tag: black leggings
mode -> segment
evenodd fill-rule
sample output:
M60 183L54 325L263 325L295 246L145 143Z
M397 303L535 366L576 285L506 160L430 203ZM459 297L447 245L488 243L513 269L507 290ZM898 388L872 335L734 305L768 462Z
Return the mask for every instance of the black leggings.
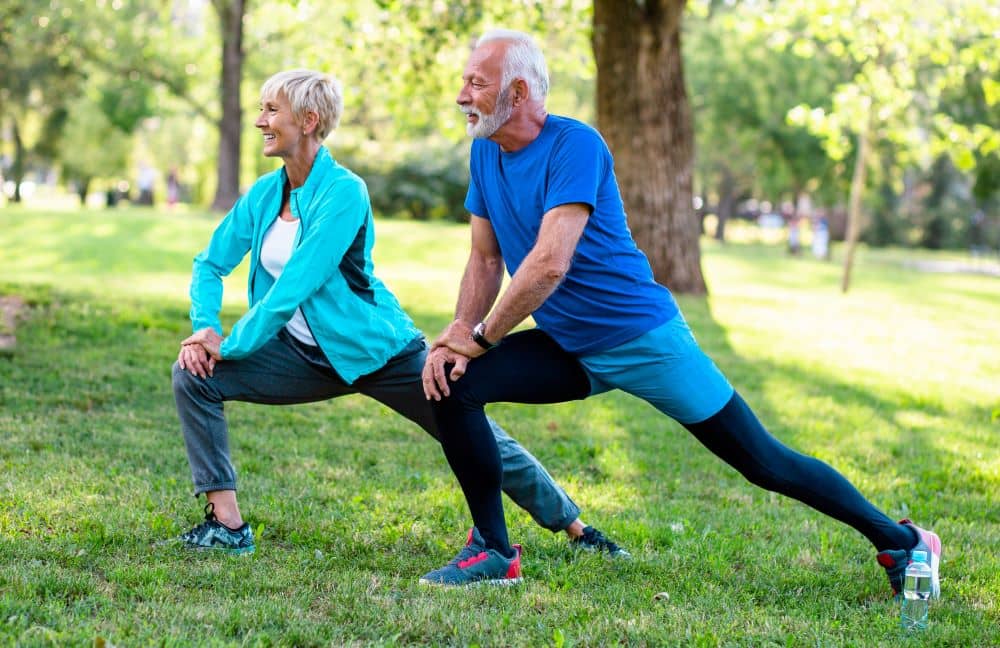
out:
M589 379L576 358L563 350L546 334L536 328L506 336L496 348L470 362L464 376L450 384L451 396L433 402L441 442L447 459L462 488L476 527L482 535L487 546L511 555L501 501L502 468L499 451L486 418L484 407L487 403L506 402L541 404L583 399L591 392Z
M434 405L445 455L462 488L476 526L489 547L511 555L501 501L502 470L499 453L484 411L485 404L496 402L551 403L583 399L590 393L589 378L575 357L561 349L548 335L536 329L508 335L497 348L470 362L465 376L450 384L451 395ZM869 539L878 550L913 547L913 532L887 517L864 498L844 477L824 462L793 451L769 434L740 396L736 393L719 412L702 422L684 425L703 445L758 486L789 496L855 528Z
M721 411L702 422L684 425L704 446L737 470L753 484L798 500L825 514L849 525L867 537L877 550L911 548L915 542L912 532L888 517L866 500L846 478L826 463L794 451L769 434L739 394L735 393Z

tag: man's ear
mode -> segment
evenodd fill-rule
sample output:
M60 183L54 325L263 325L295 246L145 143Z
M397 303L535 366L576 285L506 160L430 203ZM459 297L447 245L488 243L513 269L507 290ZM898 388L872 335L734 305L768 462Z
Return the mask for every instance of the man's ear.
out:
M513 104L516 106L528 100L529 96L529 88L527 82L523 79L516 79L513 83L513 89L514 93L513 100Z

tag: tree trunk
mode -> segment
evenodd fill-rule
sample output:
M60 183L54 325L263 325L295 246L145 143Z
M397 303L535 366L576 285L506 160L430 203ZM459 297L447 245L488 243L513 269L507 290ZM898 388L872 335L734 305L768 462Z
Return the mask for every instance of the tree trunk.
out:
M721 178L719 188L719 200L717 210L717 223L716 230L714 234L715 239L721 242L725 242L725 227L728 221L734 216L736 209L736 182L734 177L728 166L722 165Z
M220 84L222 111L219 123L219 146L216 194L212 204L214 210L228 211L239 197L239 176L241 141L241 123L242 113L240 91L243 63L245 55L243 48L243 20L248 0L212 0L219 18L222 41L222 68Z
M77 192L81 206L86 206L86 201L89 194L89 190L92 179L92 177L84 177L78 179Z
M12 132L15 148L13 162L12 160L11 174L14 184L14 190L11 200L15 203L23 202L20 189L25 173L27 152L24 145L16 118L11 118Z
M858 147L850 190L845 241L845 257L841 290L845 294L849 288L854 254L861 227L861 201L866 180L867 164L870 137L868 120L865 120L864 125L858 135Z
M687 0L647 0L643 2L621 2L617 0L594 0L593 46L597 68L597 124L614 155L616 170L633 235L650 260L656 279L678 293L705 294L706 288L700 265L699 224L693 205L693 125L683 77L680 39L682 15Z

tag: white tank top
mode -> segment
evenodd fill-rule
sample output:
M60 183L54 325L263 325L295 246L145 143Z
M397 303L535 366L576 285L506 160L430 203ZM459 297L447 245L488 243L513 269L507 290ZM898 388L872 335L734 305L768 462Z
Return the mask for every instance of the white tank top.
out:
M281 275L284 267L292 253L296 235L299 225L299 219L292 221L286 221L278 217L265 234L261 249L260 261L265 270L276 279ZM296 308L295 312L285 327L291 335L301 342L311 346L317 345L300 308Z

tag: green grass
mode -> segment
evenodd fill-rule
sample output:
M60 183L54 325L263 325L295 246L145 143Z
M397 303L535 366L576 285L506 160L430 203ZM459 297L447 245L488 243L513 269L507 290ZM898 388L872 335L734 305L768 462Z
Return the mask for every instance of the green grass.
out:
M214 216L143 211L44 212L9 208L0 210L0 294L19 294L31 305L13 356L0 358L0 645L577 645L899 645L898 614L869 544L859 534L798 504L752 487L674 424L634 398L612 393L578 403L544 407L496 406L491 413L547 465L595 523L636 554L628 564L572 555L563 537L544 532L512 505L506 509L513 539L525 545L526 585L510 590L443 591L418 587L418 576L450 559L464 538L469 515L440 450L424 433L379 405L357 397L295 408L227 405L243 510L258 532L258 553L245 559L187 553L154 545L199 521L169 384L169 368L188 329L186 293L190 262L214 226ZM1000 341L1000 280L988 277L917 273L900 265L900 252L861 251L851 294L840 295L838 266L784 255L779 247L704 242L704 265L712 296L708 299L680 299L698 338L777 437L836 466L891 517L912 516L944 537L943 601L933 606L923 645L1000 645L1000 500ZM379 221L376 268L422 327L433 335L449 320L468 233L461 226ZM245 275L238 270L227 284L226 321L242 313Z

